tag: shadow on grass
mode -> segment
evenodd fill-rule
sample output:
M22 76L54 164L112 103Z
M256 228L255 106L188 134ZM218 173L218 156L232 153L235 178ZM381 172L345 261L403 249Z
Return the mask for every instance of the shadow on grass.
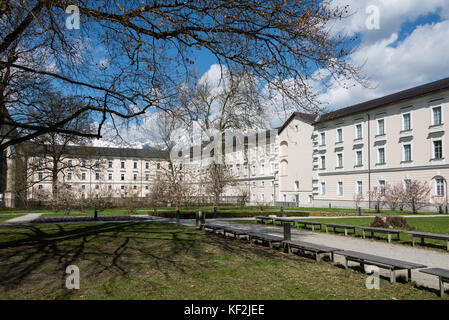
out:
M23 287L22 290L36 290L32 283L36 281L44 283L59 279L62 281L52 285L64 289L66 275L65 268L69 265L78 265L84 279L92 279L92 283L107 282L115 276L126 277L132 276L144 267L148 270L162 273L169 281L171 272L183 273L194 268L214 268L207 262L218 253L236 255L250 260L254 255L272 258L272 253L267 250L255 250L242 241L230 241L221 237L208 237L195 230L162 223L127 223L66 224L40 225L0 228L0 290L5 292ZM66 298L74 293L69 290L58 293L59 298ZM204 250L205 246L212 250Z

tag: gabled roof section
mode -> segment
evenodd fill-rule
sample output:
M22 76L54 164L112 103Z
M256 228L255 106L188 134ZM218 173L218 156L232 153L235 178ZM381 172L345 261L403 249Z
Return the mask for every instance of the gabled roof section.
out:
M290 117L286 120L282 126L278 128L278 134L280 134L289 124L295 117L299 117L300 118L306 122L313 124L317 118L319 116L315 114L310 114L299 112L293 112Z

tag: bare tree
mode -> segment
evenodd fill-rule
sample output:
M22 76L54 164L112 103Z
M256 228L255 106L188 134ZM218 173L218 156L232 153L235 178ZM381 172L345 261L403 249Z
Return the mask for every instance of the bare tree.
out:
M59 183L58 192L55 197L51 199L53 210L58 211L62 211L65 215L69 215L71 211L75 209L77 205L77 202L73 200L77 197L75 190L70 186L64 183Z
M354 192L353 199L355 206L356 209L359 209L361 201L362 202L364 198L364 197L362 193L357 193L359 192L355 193Z
M350 45L356 39L328 32L332 21L344 19L347 7L332 6L330 1L273 1L262 3L258 1L231 2L222 0L218 1L145 2L134 0L124 2L104 1L100 4L96 1L32 0L2 1L0 14L0 126L10 126L9 138L0 141L0 150L50 132L80 135L86 137L101 137L105 124L114 126L116 119L133 119L151 109L164 108L164 99L176 94L177 84L185 81L195 64L194 58L197 50L204 50L214 55L220 65L239 70L246 70L271 87L281 91L299 107L306 110L317 106L314 92L308 80L315 76L317 69L327 70L326 76L361 79L359 68L349 63ZM59 120L36 121L42 113L38 103L41 93L59 87L64 87L66 91L76 93L83 104ZM87 113L98 119L95 132L83 132L64 128L65 124ZM79 30L68 30L62 21L70 4L76 6L81 16L81 24Z
M222 195L226 187L235 185L234 176L229 172L229 168L224 164L213 162L206 168L206 180L205 178L206 193L211 195L213 200L213 205L218 207Z
M425 206L429 204L431 188L429 182L416 180L412 180L407 180L405 181L403 197L403 203L411 208L413 213L416 213L420 209Z

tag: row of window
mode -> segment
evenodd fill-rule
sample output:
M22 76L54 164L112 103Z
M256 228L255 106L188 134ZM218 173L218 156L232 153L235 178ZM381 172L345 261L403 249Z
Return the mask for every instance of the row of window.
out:
M432 160L443 159L443 145L442 140L432 140ZM402 144L402 162L409 162L413 161L412 154L412 144ZM377 147L377 164L379 165L386 164L385 147ZM355 166L363 166L363 155L361 150L357 150L355 154L356 157ZM337 153L337 161L336 168L343 168L343 153ZM326 156L322 154L321 158L320 169L326 169Z
M442 111L441 106L437 106L432 108L432 116L431 125L434 126L442 125ZM411 112L402 114L402 131L408 131L412 130ZM385 135L385 119L377 119L377 136ZM363 124L359 123L355 125L355 140L363 139L363 130L362 125ZM337 128L336 143L340 143L343 142L343 128ZM320 145L326 145L326 133L321 131L320 136Z
M444 196L444 179L440 178L436 178L438 179L435 179L435 195L438 196ZM358 195L363 195L363 182L361 181L357 181L356 184L356 188L355 193ZM343 186L343 182L338 180L337 185L337 196L343 196L344 191ZM385 180L378 180L378 186L381 193L381 194L385 194L385 190L386 184ZM323 196L327 195L326 194L326 182L323 181L321 182L320 193ZM407 181L411 181L409 179L405 179L404 181L404 185L407 185Z

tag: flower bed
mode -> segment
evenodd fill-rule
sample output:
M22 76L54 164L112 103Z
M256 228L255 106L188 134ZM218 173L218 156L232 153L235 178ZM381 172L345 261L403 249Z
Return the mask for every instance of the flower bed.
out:
M70 222L92 222L99 221L103 222L112 221L143 221L148 219L144 217L126 216L115 215L113 216L98 216L96 221L93 216L76 216L54 217L41 217L37 219L33 220L33 223L47 223Z

